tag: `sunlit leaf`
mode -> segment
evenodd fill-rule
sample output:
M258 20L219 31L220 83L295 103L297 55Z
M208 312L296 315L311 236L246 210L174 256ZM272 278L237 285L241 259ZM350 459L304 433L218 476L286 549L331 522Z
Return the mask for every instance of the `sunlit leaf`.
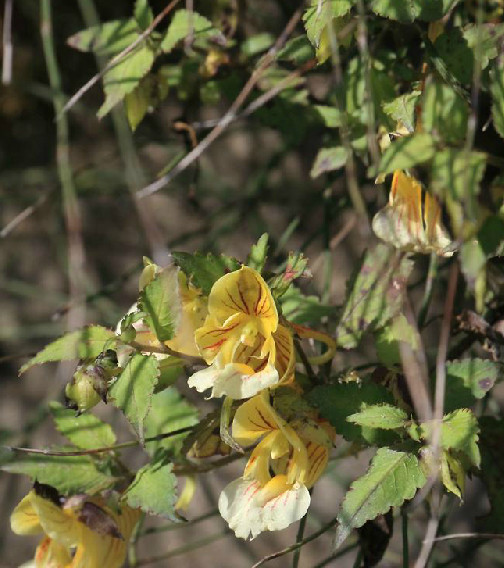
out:
M79 32L68 38L67 43L74 48L86 52L91 51L100 56L110 56L118 54L134 42L138 35L138 23L133 19L127 20L118 20L91 27Z
M403 124L409 132L413 132L415 125L415 106L417 105L419 97L422 93L419 91L413 91L413 92L402 95L396 98L392 102L387 102L382 105L384 112L394 120Z
M500 59L496 59L491 70L491 80L490 89L492 97L492 118L495 129L499 134L500 136L504 138L504 62Z
M352 529L360 527L367 521L387 512L392 507L397 507L413 497L418 489L426 483L426 479L418 460L416 456L410 453L395 451L388 448L380 448L374 457L366 474L353 482L349 490L346 494L338 516L338 526L335 539L335 548L339 547L349 535Z
M493 361L477 358L469 358L465 359L446 362L446 380L445 411L449 411L470 406L475 402L475 399L481 399L492 389L499 375L499 364Z
M116 338L114 332L101 326L88 326L79 330L69 333L50 343L34 357L22 366L19 372L20 375L35 365L56 361L93 358L98 356L112 340Z
M214 27L211 21L196 12L183 9L179 9L175 13L166 33L160 45L162 51L166 53L170 51L180 42L192 34L194 44L203 47L207 46L209 42L213 42L219 45L225 45L226 39L222 32Z
M109 391L109 399L114 405L122 410L143 444L144 437L144 422L150 409L153 392L159 376L159 368L157 360L154 356L146 356L139 354L135 354L130 360L124 370L119 376L116 381L111 387Z
M395 140L385 151L380 161L379 168L379 173L391 173L397 170L403 170L408 169L418 164L423 163L431 159L435 154L435 144L433 139L428 133L416 133L416 134Z
M345 148L340 146L320 149L317 155L311 170L310 177L315 178L326 172L340 169L344 166L347 160L347 152Z
M451 8L457 4L459 0L396 0L371 0L371 8L378 15L403 22L412 22L415 20L421 20L432 21L441 19Z
M348 421L361 426L391 430L404 427L405 423L408 419L408 415L405 411L398 407L386 404L379 404L366 406L359 412L346 417Z
M63 435L78 448L89 449L112 446L116 441L116 437L110 425L104 422L89 412L76 416L75 411L65 408L60 404L53 401L50 405L50 410L57 429Z

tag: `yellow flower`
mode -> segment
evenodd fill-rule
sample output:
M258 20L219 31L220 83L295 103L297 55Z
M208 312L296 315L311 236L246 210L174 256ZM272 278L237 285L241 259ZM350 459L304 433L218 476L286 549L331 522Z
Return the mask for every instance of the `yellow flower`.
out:
M56 499L44 497L32 489L16 507L11 516L11 529L17 534L45 534L37 548L34 561L36 568L119 568L125 562L128 541L140 515L140 511L123 505L119 513L107 507L103 499L99 497L89 497L83 502L78 498L71 498L61 503Z
M388 205L377 213L373 219L372 226L375 233L379 238L397 248L405 251L429 254L434 251L437 255L448 257L453 255L454 245L441 221L441 209L435 197L423 191L420 182L413 177L400 170L395 170L393 177Z
M239 538L254 538L263 531L282 530L305 515L310 503L309 489L325 470L334 433L333 428L325 429L309 418L296 423L288 423L271 407L268 391L262 393L247 401L237 410L232 427L232 435L239 444L248 445L262 439L251 454L242 477L229 484L223 491L219 499L219 512Z
M211 397L228 396L235 399L249 398L265 388L273 386L289 378L292 373L295 361L292 333L288 328L279 324L277 310L271 293L265 281L258 272L244 265L242 268L223 276L213 285L208 300L208 315L203 326L196 331L195 338L201 354L210 366L194 374L189 380L189 386L196 388L200 392L211 389Z

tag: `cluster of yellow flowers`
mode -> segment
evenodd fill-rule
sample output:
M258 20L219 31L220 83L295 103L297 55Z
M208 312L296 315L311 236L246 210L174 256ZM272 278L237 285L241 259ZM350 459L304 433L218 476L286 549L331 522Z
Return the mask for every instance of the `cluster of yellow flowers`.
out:
M328 360L334 355L335 343L330 337L287 322L281 323L271 291L260 274L250 267L243 266L239 269L223 276L213 286L207 301L186 283L181 292L184 307L180 328L186 330L190 325L194 326L194 343L208 366L189 377L189 385L201 392L210 391L210 397L227 397L246 401L237 409L231 427L231 435L238 444L246 447L258 442L251 454L242 477L229 484L223 491L219 500L220 513L239 538L253 538L263 531L281 530L304 516L310 503L309 490L325 469L335 433L330 425L319 419L313 409L293 410L302 393L295 381L295 365L294 332L303 337L310 336L325 342L329 347L322 357L317 357L317 364ZM275 406L275 394L279 386L287 387L293 396L291 406L282 414ZM202 302L207 306L202 310Z

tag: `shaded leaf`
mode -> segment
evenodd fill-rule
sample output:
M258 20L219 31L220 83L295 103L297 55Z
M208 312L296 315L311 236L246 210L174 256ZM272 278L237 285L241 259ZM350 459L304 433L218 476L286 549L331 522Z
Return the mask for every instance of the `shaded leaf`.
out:
M497 379L499 371L499 367L497 363L493 361L476 358L466 358L468 359L456 360L447 362L446 367L446 380L445 411L451 411L456 409L470 406L474 403L474 399L482 399L486 394L494 385Z
M116 437L110 425L101 421L99 418L90 413L83 414L79 416L75 416L75 411L65 408L60 404L56 402L50 402L50 411L54 420L56 427L60 433L68 438L70 442L79 448L86 449L90 449L110 446L114 445L116 441Z
M500 136L504 138L504 59L500 58L501 59L496 59L491 69L491 77L490 90L492 97L492 118L495 129Z
M158 272L155 276L142 290L139 297L139 309L146 313L145 320L160 342L169 340L173 338L178 327L181 314L181 304L179 296L178 268L174 266L170 266Z
M239 269L241 265L236 259L222 255L218 255L198 253L173 252L172 255L175 262L190 279L193 285L202 290L203 294L208 295L214 283L226 273Z
M347 152L345 148L338 146L340 147L324 148L320 149L317 155L311 170L310 177L315 178L326 172L336 170L342 168L345 164L347 160Z
M134 8L134 17L137 23L142 30L147 29L153 20L153 16L152 9L150 8L148 0L136 0Z
M336 532L335 547L339 547L349 535L352 529L360 527L367 521L375 518L379 515L387 513L391 507L397 507L402 505L404 501L412 498L418 489L426 483L426 479L416 456L410 453L394 451L388 448L380 448L372 460L369 469L365 475L353 482L345 497L338 515L339 524Z
M50 343L34 357L22 366L19 372L20 375L35 365L49 362L78 359L85 359L97 357L113 339L116 339L114 332L101 326L88 326L78 330L67 334Z
M86 29L73 35L67 39L67 43L72 47L81 51L87 52L91 51L95 53L99 56L112 56L118 54L130 45L138 36L138 23L133 19L127 20L116 20Z
M144 425L145 437L151 438L160 434L165 434L198 423L198 410L184 399L175 388L170 387L152 397L151 408L145 420ZM146 443L146 449L152 456L160 448L169 449L174 452L178 452L182 445L184 439L188 433L173 437Z
M146 356L139 354L134 354L123 371L109 390L109 398L114 405L123 411L142 443L144 438L144 422L150 409L152 396L159 376L159 368L157 359L153 356Z
M348 295L341 318L336 331L336 337L339 346L347 349L355 347L359 342L363 334L368 328L377 329L381 328L400 311L402 304L408 278L413 266L413 262L405 257L398 256L393 249L380 244L365 254L360 270L355 279L350 286Z
M474 52L470 47L460 28L456 27L441 34L436 40L434 45L439 55L443 60L449 72L453 74L458 81L463 84L467 84L471 83L473 77L474 61Z
M436 151L433 138L429 134L420 132L413 135L401 138L393 142L386 150L382 156L379 166L379 173L391 173L397 170L403 170L432 159Z
M160 516L170 520L177 520L175 509L177 480L172 471L172 464L164 464L161 462L156 462L143 467L138 471L134 480L123 497L127 500L129 506L133 508L140 508L143 512Z
M338 309L334 306L322 304L320 298L316 296L304 296L298 288L291 286L281 298L282 313L286 319L294 323L309 325L319 323L322 318L326 316L335 316Z
M1 469L6 472L27 475L34 481L52 486L62 495L85 493L91 495L112 487L118 479L98 470L95 461L89 456L47 456L39 454L14 454L13 459L8 463L2 465ZM76 448L54 447L53 451L70 451Z
M349 382L315 387L308 395L309 402L319 409L320 414L332 424L337 432L349 441L366 442L372 444L383 441L391 442L390 436L384 436L387 432L381 432L369 427L351 423L346 419L350 416L354 415L369 406L383 404L394 405L393 395L384 387L371 382Z
M384 404L373 405L366 406L359 412L346 417L348 421L361 426L384 429L395 429L404 427L409 415L402 409L392 405Z
M304 13L303 18L307 36L313 46L316 48L320 47L321 37L324 30L329 24L332 24L332 20L346 15L355 3L355 0L320 0L312 0L311 5Z

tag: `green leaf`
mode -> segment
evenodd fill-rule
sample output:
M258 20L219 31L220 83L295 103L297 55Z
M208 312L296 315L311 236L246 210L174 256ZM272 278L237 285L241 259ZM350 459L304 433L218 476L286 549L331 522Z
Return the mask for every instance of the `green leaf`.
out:
M248 37L241 43L240 48L241 53L248 58L258 54L270 48L273 44L275 40L274 36L269 33L260 33Z
M490 215L485 220L478 232L477 239L485 256L502 256L502 248L504 241L504 220L501 216L495 215Z
M295 323L308 325L311 324L318 324L323 317L331 316L335 316L337 312L337 307L330 305L322 304L319 297L313 295L307 296L302 294L298 288L291 286L281 298L282 314L286 319Z
M481 459L478 444L479 427L477 418L469 408L455 410L443 417L441 432L441 445L444 450L454 450L465 455L474 466L479 467ZM427 441L432 437L433 423L431 421L421 424L422 437Z
M306 36L299 36L289 40L285 45L283 49L280 50L276 58L281 61L289 61L297 65L300 65L313 58L315 55L313 48Z
M326 172L336 170L342 168L345 164L347 160L347 152L345 148L338 146L339 147L325 148L321 148L318 153L315 160L310 173L311 178L315 178Z
M433 21L441 19L451 8L457 4L459 0L371 0L371 9L378 15L403 22L412 22L416 20Z
M180 41L185 39L192 31L194 45L201 47L207 47L209 42L213 42L220 45L226 45L226 39L222 32L214 27L211 21L196 12L180 9L175 14L161 43L161 50L166 53L172 50Z
M152 397L151 408L145 420L144 425L145 437L149 438L174 431L198 423L198 410L184 399L175 388L170 387L156 394ZM156 441L146 443L146 449L152 456L160 448L168 449L175 453L179 452L184 439L188 435L187 433Z
M481 152L467 152L463 150L453 149L446 149L436 153L432 163L432 172L431 189L445 201L448 196L458 201L466 203L468 208L471 207L476 208L475 202L476 197L479 193L479 184L483 176L486 166L486 155Z
M418 164L428 161L434 157L436 150L432 136L423 132L400 138L395 141L387 148L382 156L379 166L379 173L391 173L399 169L401 170L408 169Z
M404 501L412 498L418 489L426 483L426 479L416 456L410 453L394 451L388 448L380 448L372 460L369 469L365 475L353 482L343 501L338 517L339 522L335 539L335 548L339 547L349 535L352 529L361 527L365 522L385 513L392 507L397 507L403 505Z
M39 454L14 454L14 458L8 463L2 465L1 469L6 472L27 475L34 481L52 486L64 495L85 493L91 495L112 487L118 479L98 470L95 461L89 456L47 456ZM52 447L52 451L71 451L76 449L72 447Z
M60 404L56 402L51 402L49 407L57 429L61 434L65 436L76 446L83 449L91 449L112 446L116 441L116 437L110 425L103 422L91 413L86 413L79 416L75 416L75 411L65 408Z
M417 329L411 325L403 314L398 314L386 327L375 335L375 344L378 356L381 362L387 367L392 368L401 364L400 350L399 341L410 343L412 350L418 350L420 345L420 337Z
M440 80L431 80L426 83L422 104L422 123L426 132L430 133L434 136L442 139L446 142L455 144L464 140L466 136L469 108L467 102L449 86Z
M153 16L152 9L150 8L148 0L136 0L134 8L134 17L139 26L142 30L146 30L153 21Z
M406 127L409 132L413 132L415 128L415 107L421 94L421 91L413 91L413 92L402 95L389 102L386 102L382 104L383 111L395 121L401 122Z
M268 249L268 243L269 237L268 233L263 233L259 239L251 248L250 254L247 260L247 265L261 273L263 269L266 262Z
M144 41L137 46L133 52L129 54L121 60L104 75L104 81L105 101L98 111L97 116L102 119L117 104L124 99L127 94L131 93L140 82L143 77L149 72L154 62L155 57L154 53Z
M504 138L504 63L501 57L495 60L494 64L492 65L490 79L491 77L490 90L492 97L492 118L495 129L500 136Z
M179 295L178 272L178 268L174 266L170 266L157 273L153 280L148 283L141 292L139 298L139 309L146 313L145 320L158 339L162 342L172 339L174 337L178 327L181 314L181 304Z
M202 290L203 294L208 295L214 283L221 277L228 272L238 270L241 265L236 259L223 255L219 255L196 253L192 254L183 252L173 252L172 255L175 262L190 279L193 285Z
M402 304L408 278L413 268L413 262L409 259L400 256L392 249L379 243L374 249L366 252L359 272L349 287L349 292L340 321L337 327L336 334L337 341L339 346L348 349L357 346L363 334L368 328L377 329L381 328L400 311Z
M436 40L434 45L438 54L443 60L449 72L462 84L470 84L473 78L474 62L474 52L470 47L460 28L455 27L441 34Z
M151 107L156 105L163 97L157 97L153 95L160 85L158 80L154 75L150 74L141 80L137 86L133 90L125 96L125 104L127 117L132 131L135 131L138 125L143 119Z
M127 20L118 20L91 27L75 34L68 38L67 43L72 47L81 51L88 52L92 51L99 56L112 56L119 53L133 43L138 36L138 23L133 19Z
M468 359L456 360L447 362L446 367L446 378L445 411L449 411L470 406L474 403L474 399L482 399L494 385L498 377L499 371L499 367L497 363L493 361L477 358L466 358Z
M482 70L486 69L490 61L498 56L498 45L504 34L504 24L487 23L479 25L475 24L470 24L464 27L463 31L463 35L466 40L469 47L476 53L479 45Z
M129 506L133 508L140 508L144 513L157 515L173 521L177 520L175 509L177 480L172 471L172 464L165 464L157 462L152 464L147 464L138 471L134 480L123 497L127 500Z
M391 430L404 427L409 415L402 409L392 405L384 404L366 406L359 412L346 417L348 421L361 426Z
M159 375L159 368L157 359L153 355L147 356L139 354L134 354L130 360L124 370L109 390L109 398L114 405L123 411L142 443L144 438L144 422L150 410L152 397Z
M388 433L380 432L365 425L353 424L347 420L349 416L359 413L368 407L383 404L394 405L393 395L384 387L371 382L349 382L315 387L308 395L309 402L318 408L321 415L331 423L339 434L349 441L364 442L372 444L386 440L390 442L391 438Z
M100 326L88 326L78 330L67 334L50 343L40 352L21 367L19 376L35 365L50 362L78 359L96 358L112 340L116 339L115 332Z
M320 0L312 0L312 6L307 9L303 15L303 19L308 39L315 48L319 48L322 33L327 26L332 23L333 19L344 16L350 11L356 0Z
M313 109L318 117L320 117L327 128L339 128L341 125L341 114L339 110L335 107L319 105L314 105Z

